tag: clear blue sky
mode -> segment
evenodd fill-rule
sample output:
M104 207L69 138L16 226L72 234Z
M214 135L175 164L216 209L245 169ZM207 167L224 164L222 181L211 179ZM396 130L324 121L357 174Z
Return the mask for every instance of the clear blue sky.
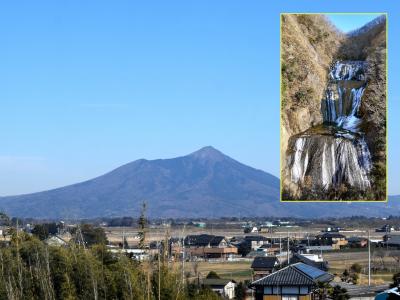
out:
M399 71L399 10L395 1L273 1L153 1L146 4L132 1L19 1L0 4L0 56L2 60L0 71L0 146L0 195L16 194L37 191L73 183L102 174L122 164L141 158L168 158L187 154L205 145L212 145L241 162L277 175L279 174L279 13L284 12L340 12L345 8L347 12L376 11L389 13L389 74L390 78L389 99L389 166L390 194L400 194L399 181L400 162L399 155L400 141Z
M326 14L326 15L335 26L342 31L346 33L359 28L371 21L380 15L379 13L371 13L367 14Z

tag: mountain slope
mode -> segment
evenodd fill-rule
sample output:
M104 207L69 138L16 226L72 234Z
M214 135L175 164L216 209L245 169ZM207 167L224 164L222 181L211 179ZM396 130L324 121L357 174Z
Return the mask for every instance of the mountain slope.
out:
M269 199L277 199L279 191L279 179L264 172L246 166L232 159L211 147L206 147L189 155L172 159L162 159L150 161L142 159L125 165L95 179L58 189L33 194L0 198L0 207L14 216L51 217L67 217L71 218L122 215L136 215L140 205L145 199L148 204L150 216L168 217L205 215L212 216L229 215L239 211L245 212L247 199L254 204L260 204Z
M327 217L359 215L372 216L382 216L400 214L400 201L390 201L390 207L385 203L359 203L355 204L343 203L279 203L279 179L265 172L244 165L211 147L206 147L189 155L172 159L138 160L120 167L104 175L91 180L65 187L38 193L0 198L0 209L12 216L44 218L86 218L110 216L138 216L141 202L147 200L149 217L210 217L233 216L271 216L282 217L286 216L303 217Z

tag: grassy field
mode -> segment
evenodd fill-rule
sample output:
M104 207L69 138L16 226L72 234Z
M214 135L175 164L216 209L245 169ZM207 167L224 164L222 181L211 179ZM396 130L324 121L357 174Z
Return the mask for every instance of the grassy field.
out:
M353 263L359 263L362 267L362 273L360 277L360 284L366 284L368 281L368 253L365 248L365 251L347 252L333 252L324 254L324 258L329 262L329 272L332 274L336 274L341 275L345 269L349 269ZM393 273L398 272L400 269L394 258L389 255L390 251L388 254L383 257L383 262L389 270L385 271L373 272L371 274L371 283L374 284L390 283L392 280ZM381 266L382 262L380 257L378 257L376 253L372 252L371 257L371 269L375 266ZM397 256L397 253L392 254Z
M240 281L251 280L252 276L251 263L250 261L248 262L219 262L215 263L205 262L197 262L197 269L199 273L201 278L204 278L210 271L214 271L222 278L233 279L239 282ZM194 278L195 271L193 270L196 268L195 263L190 262L186 264L186 272L190 272L192 278Z

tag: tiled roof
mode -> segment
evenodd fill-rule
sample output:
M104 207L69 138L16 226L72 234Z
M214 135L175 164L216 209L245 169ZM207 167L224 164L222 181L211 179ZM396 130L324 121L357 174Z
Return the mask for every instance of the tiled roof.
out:
M245 236L245 240L250 241L268 241L268 238L265 237L260 235L247 235L249 236Z
M343 235L338 233L327 233L329 232L325 233L315 236L318 238L347 238Z
M297 262L301 262L303 263L319 269L325 271L327 270L327 263L325 262L316 262L300 254L296 253L295 253L291 259L290 262L297 263Z
M268 286L275 285L273 286L290 285L306 285L310 286L314 285L318 282L327 282L332 280L333 276L330 274L320 270L311 266L306 265L302 263L296 263L273 273L253 282L250 286Z
M359 242L367 240L366 238L360 237L351 237L347 239L349 243L350 242Z
M392 234L388 235L388 241L387 239L388 244L400 244L400 235L396 234Z
M203 285L208 286L224 286L230 282L236 282L233 280L228 279L212 278L207 278L203 280Z
M277 258L275 257L269 256L271 257L266 256L264 257L255 257L252 263L251 268L264 269L273 269L275 266L277 262Z
M205 247L209 245L212 246L218 246L220 243L224 238L223 236L217 236L205 234L201 234L199 235L188 235L185 239L184 241L185 245L190 246Z

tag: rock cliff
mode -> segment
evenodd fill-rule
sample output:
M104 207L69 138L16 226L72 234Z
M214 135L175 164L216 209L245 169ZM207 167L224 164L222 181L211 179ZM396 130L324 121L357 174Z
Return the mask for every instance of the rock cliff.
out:
M341 33L322 15L284 14L281 17L281 103L282 107L281 112L281 149L282 153L281 162L282 171L286 170L285 153L286 153L290 136L300 133L315 125L322 123L323 119L321 112L321 102L327 85L329 68L343 41L345 36ZM282 173L283 180L286 176Z
M362 196L372 200L383 200L386 195L386 19L384 15L377 18L361 28L346 35L339 32L323 15L293 15L283 14L282 18L281 65L281 90L282 109L281 114L282 126L281 132L282 172L283 188L298 189L291 181L288 171L287 159L291 154L288 150L288 141L294 136L306 130L323 122L333 122L338 117L333 109L333 121L322 113L332 113L326 109L330 104L328 100L339 98L336 89L332 89L330 79L350 80L346 84L354 85L357 79L363 87L347 87L340 90L349 92L353 88L355 92L360 91L360 105L355 116L350 121L362 120L360 131L365 135L365 140L371 153L373 165L370 173L371 181L371 192ZM329 70L335 70L339 74L328 74ZM348 61L344 65L341 69L341 61ZM335 75L344 77L335 79ZM348 117L344 117L344 121L348 121ZM348 75L349 70L354 73ZM332 95L327 95L330 90Z

